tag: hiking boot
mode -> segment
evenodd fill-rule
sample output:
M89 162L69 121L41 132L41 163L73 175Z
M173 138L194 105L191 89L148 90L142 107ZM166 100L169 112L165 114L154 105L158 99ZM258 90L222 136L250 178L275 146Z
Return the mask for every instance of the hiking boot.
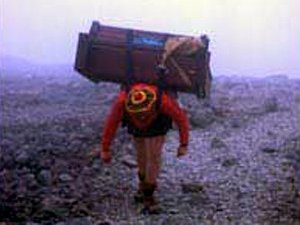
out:
M139 172L138 173L139 183L139 187L137 192L134 195L134 199L136 203L142 203L144 200L144 194L145 182L144 184L145 175L143 173Z
M149 197L145 197L144 200L144 207L141 212L144 214L159 214L161 211L161 209L158 203L153 196Z
M160 212L160 208L159 205L153 196L153 194L156 188L156 184L146 183L144 183L143 191L144 199L144 207L141 212L144 214L157 214Z
M134 201L137 203L142 203L144 200L144 196L143 191L139 189L134 195Z

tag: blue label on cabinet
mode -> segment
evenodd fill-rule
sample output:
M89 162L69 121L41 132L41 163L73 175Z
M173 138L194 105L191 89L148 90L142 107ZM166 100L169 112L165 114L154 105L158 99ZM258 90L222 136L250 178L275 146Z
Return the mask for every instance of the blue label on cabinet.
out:
M162 40L158 40L150 37L134 37L133 42L133 44L138 45L146 45L158 47L162 47L164 46L164 42Z

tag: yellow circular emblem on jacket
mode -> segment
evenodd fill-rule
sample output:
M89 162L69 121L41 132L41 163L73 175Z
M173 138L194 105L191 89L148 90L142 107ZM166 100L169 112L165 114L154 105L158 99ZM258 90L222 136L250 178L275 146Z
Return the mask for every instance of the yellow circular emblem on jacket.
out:
M135 113L140 112L145 112L151 110L151 109L157 98L155 90L152 89L147 87L140 87L136 88L133 88L128 94L128 96L126 102L126 110L129 112Z
M140 90L135 91L133 94L132 92L131 99L132 104L137 105L135 104L139 104L145 101L147 97L145 92Z

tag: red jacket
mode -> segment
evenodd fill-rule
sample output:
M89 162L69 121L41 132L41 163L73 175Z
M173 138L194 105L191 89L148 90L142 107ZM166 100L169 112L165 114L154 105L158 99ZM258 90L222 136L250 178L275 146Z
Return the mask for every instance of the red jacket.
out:
M113 105L109 115L105 123L103 132L102 137L102 141L101 146L103 151L109 151L110 144L123 117L125 110L125 105L127 94L125 91L121 91ZM153 113L162 113L167 115L171 117L174 122L178 124L180 135L180 144L184 146L188 144L189 135L188 130L188 121L187 117L185 113L179 106L177 102L170 96L165 93L163 93L161 97L161 104L159 110ZM147 123L147 121L139 121L134 118L130 118L136 127L143 129ZM151 88L156 91L157 87L153 85L143 84L136 84L132 87L142 86L146 86Z

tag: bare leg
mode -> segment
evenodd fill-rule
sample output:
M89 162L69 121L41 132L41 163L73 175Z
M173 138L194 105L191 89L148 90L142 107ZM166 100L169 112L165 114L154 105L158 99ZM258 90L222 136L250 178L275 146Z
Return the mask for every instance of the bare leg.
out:
M146 174L145 179L146 183L155 184L156 184L160 169L161 163L161 158L162 148L164 143L165 137L163 136L158 136L156 137L147 138L146 141Z
M141 182L141 177L143 181L145 180L146 168L146 150L145 145L146 147L146 142L145 138L134 138L134 143L137 153L138 172L138 174Z
M142 189L144 196L145 203L145 207L150 210L151 207L155 204L153 196L153 192L155 191L157 184L157 179L159 174L161 161L161 155L163 144L164 144L165 136L160 136L151 137L143 138L135 138L135 145L137 150L139 177L144 179L140 180L140 186Z
M145 143L145 139L143 138L134 138L134 145L137 152L137 159L138 169L139 187L137 192L134 196L135 201L138 202L143 202L143 198L144 198L143 192L145 184L146 164L146 160L145 147L144 149Z

